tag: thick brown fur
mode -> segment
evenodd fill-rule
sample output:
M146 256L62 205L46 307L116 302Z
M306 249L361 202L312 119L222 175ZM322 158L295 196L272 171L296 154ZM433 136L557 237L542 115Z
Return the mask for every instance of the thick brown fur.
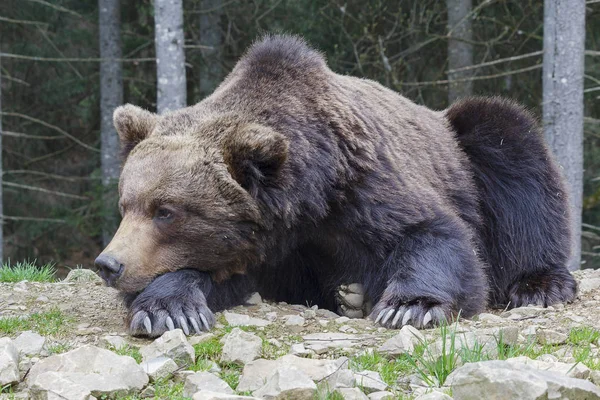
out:
M565 266L570 251L566 197L560 175L530 115L517 106L502 100L470 99L439 113L418 105L372 81L337 75L327 67L323 57L297 37L267 36L250 49L213 95L196 105L158 117L128 104L114 112L126 159L120 182L122 225L103 255L122 268L109 280L125 294L130 313L128 322L132 333L155 336L172 327L211 327L212 312L243 302L252 289L271 299L334 308L334 290L341 283L361 282L375 305L372 317L390 328L408 324L420 327L438 323L459 313L467 318L481 311L487 303L518 305L530 302L545 304L573 300L576 287Z

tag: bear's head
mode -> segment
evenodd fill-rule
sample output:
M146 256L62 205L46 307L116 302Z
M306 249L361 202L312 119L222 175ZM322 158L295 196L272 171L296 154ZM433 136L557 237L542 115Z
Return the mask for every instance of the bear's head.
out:
M237 273L244 273L248 266L260 262L262 257L260 233L270 229L272 221L267 215L260 199L266 192L279 184L288 152L288 141L285 136L264 125L248 122L234 115L206 116L198 119L189 108L160 117L130 104L115 109L114 122L120 138L124 161L119 184L119 205L122 221L113 239L95 261L106 283L124 292L133 293L141 291L155 278L164 273L184 268L192 268L209 272L217 282Z

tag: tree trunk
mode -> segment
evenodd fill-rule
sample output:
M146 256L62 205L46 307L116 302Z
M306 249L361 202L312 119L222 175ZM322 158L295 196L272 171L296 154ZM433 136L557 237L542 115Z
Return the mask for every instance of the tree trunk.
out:
M450 37L448 41L448 69L453 70L473 65L472 24L472 17L470 14L472 10L472 0L446 0L448 13L448 28ZM473 87L473 81L464 81L462 82L450 83L448 89L448 95L450 104L459 98L472 95ZM448 74L448 80L463 79L472 76L472 71L462 71Z
M2 267L4 258L3 257L4 253L3 252L3 229L4 221L3 198L3 184L2 186L3 178L2 155L2 138L3 134L2 125L2 71L1 65L2 65L0 54L0 267Z
M201 52L203 61L199 73L199 84L200 97L203 98L211 94L219 84L222 78L222 33L220 23L223 4L222 0L201 0L200 5L202 12L199 17L200 37Z
M119 139L112 118L115 108L123 103L123 86L121 58L122 54L120 36L120 0L99 0L99 27L100 55L102 59L100 66L100 96L101 130L101 158L102 182L104 190L103 203L103 229L102 233L104 246L109 243L118 225L117 207L116 200L116 187L120 172L119 147Z
M183 11L182 0L154 0L155 16L155 37L157 72L157 112L161 114L170 110L175 110L186 106L187 102L183 21Z
M583 95L585 24L585 0L544 0L544 48L543 71L543 120L545 136L559 163L563 169L570 191L572 219L573 253L569 268L572 270L580 268L581 252L581 222L583 190Z

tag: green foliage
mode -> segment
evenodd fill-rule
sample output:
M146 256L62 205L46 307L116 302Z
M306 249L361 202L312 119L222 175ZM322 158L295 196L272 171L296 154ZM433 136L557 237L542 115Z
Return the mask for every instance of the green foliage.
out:
M138 348L127 344L116 349L114 346L109 346L109 349L119 355L132 357L138 364L142 362L142 356Z
M68 321L59 309L56 308L49 311L38 313L32 313L29 317L17 316L11 316L0 318L0 333L10 335L21 331L30 330L35 331L44 336L51 335L59 335L64 329Z
M350 360L350 368L355 371L369 370L379 372L384 382L391 386L395 385L399 376L407 374L414 371L414 367L409 358L410 357L404 355L396 358L389 359L376 351L372 351L352 358Z
M25 262L18 262L12 265L10 263L4 263L0 271L0 282L18 282L26 280L32 282L53 282L55 279L55 269L53 264L49 263L41 266L37 266L35 261L33 262L23 261Z

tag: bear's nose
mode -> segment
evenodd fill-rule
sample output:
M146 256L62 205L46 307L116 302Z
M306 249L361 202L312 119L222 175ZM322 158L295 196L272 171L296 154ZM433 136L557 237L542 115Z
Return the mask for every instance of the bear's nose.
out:
M119 263L115 258L106 254L102 254L96 258L95 263L96 267L99 269L101 277L105 280L108 286L113 286L116 280L122 273L124 268L123 264Z

